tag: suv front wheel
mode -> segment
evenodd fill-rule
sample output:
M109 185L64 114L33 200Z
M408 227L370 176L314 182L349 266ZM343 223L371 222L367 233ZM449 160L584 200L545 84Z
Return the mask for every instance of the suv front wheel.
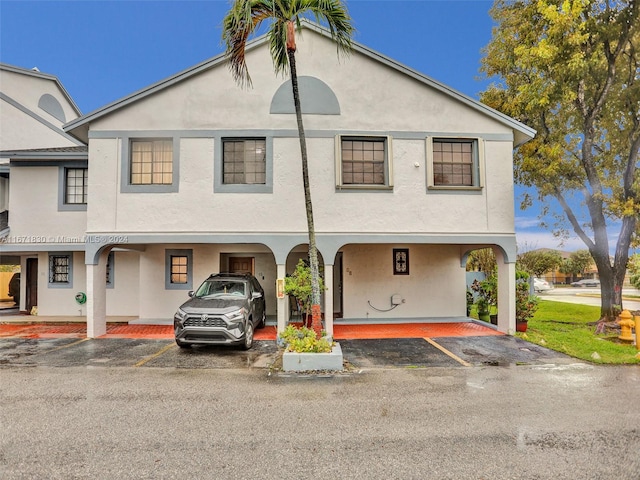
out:
M243 350L248 350L252 348L254 339L254 330L253 323L251 319L249 319L246 326L245 332L245 336L244 341L242 345Z

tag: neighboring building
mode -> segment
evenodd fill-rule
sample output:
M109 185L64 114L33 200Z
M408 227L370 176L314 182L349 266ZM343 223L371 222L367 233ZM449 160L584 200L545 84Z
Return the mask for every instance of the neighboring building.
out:
M48 165L59 164L58 159L67 157L65 152L84 152L80 161L85 171L87 164L86 144L62 130L64 124L80 116L81 112L57 78L48 74L41 73L36 69L29 70L0 63L0 265L21 265L23 273L27 268L34 269L43 242L41 238L30 238L36 231L41 232L49 225L53 225L52 234L56 229L67 231L67 219L57 216L57 202L52 204L50 195L57 195L58 177L58 167L51 169ZM28 310L37 303L37 277L30 275L31 284L21 281L21 309ZM15 161L10 169L8 151L42 149L29 162ZM86 213L77 225L77 231L81 237L86 227ZM26 250L21 247L17 250L6 243L33 244L35 248ZM9 229L9 225L16 225L19 230ZM21 169L23 165L33 167L28 169ZM85 248L81 244L80 255Z
M88 177L81 176L82 152L16 152L11 155L11 173L20 172L19 191L12 185L10 201L21 213L10 218L10 239L26 235L60 239L54 243L4 244L2 248L23 259L38 251L38 306L42 315L77 315L76 292L85 291L89 337L105 333L107 315L130 315L146 319L167 319L208 274L219 271L250 271L256 275L266 290L268 315L277 317L278 329L284 328L289 310L288 299L276 297L276 280L293 271L298 259L306 256L307 233L298 137L289 81L275 75L265 37L253 40L246 53L254 88L246 91L236 85L221 55L65 124L64 132L88 144ZM499 262L501 313L498 329L513 332L516 246L514 225L513 148L535 136L532 129L357 43L352 56L339 60L327 30L306 22L298 43L298 70L308 149L317 242L327 289L322 299L327 331L332 334L334 318L399 322L421 319L466 317L465 268L467 254L475 248L494 247ZM29 195L21 189L32 184Z
M556 285L568 285L576 281L583 279L599 279L599 273L595 264L593 261L582 274L583 275L566 273L562 272L560 267L553 271L548 272L541 276L543 279ZM567 261L571 256L573 252L545 248L541 248L533 251L555 251L559 253L563 261ZM629 276L627 273L623 282L624 285L630 285ZM614 261L612 257L610 261Z

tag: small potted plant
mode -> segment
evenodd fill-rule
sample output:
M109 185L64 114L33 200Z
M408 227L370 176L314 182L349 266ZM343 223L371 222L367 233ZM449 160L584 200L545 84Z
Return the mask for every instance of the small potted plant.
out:
M486 280L482 282L482 288L488 303L488 306L490 323L497 325L497 318L498 310L497 312L498 302L498 280L497 275L494 270L489 276Z
M467 287L466 296L466 313L467 317L469 317L471 312L472 307L474 304L474 299L473 292L468 288Z
M534 315L538 308L538 297L530 294L530 286L527 280L529 276L526 272L516 272L516 331L521 332L526 332L528 325L528 320Z
M479 319L486 322L490 322L490 315L489 304L485 297L478 297L475 304L478 316Z
M490 296L485 287L486 281L481 281L475 280L471 286L472 291L475 292L476 296L475 304L477 313L480 320L488 322L490 321Z

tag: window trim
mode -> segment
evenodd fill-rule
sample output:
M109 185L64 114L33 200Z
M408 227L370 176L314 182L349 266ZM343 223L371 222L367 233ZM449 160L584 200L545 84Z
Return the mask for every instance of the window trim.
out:
M193 290L193 249L165 249L165 290ZM174 256L182 256L187 257L187 283L171 283L171 258Z
M339 134L335 136L335 165L336 187L336 191L347 190L387 191L392 191L394 186L393 181L393 137L389 135L353 134ZM344 139L355 140L362 139L360 140L383 139L385 142L385 160L384 164L385 180L385 184L381 185L373 184L343 184L342 177L342 142Z
M484 189L484 139L478 137L437 135L439 136L430 136L425 139L426 149L426 155L427 165L426 172L427 190L454 190L477 191ZM438 140L449 141L459 141L461 142L468 141L472 142L473 164L472 179L473 177L473 185L468 186L462 185L436 185L434 181L434 163L433 142Z
M73 288L73 252L48 252L48 279L48 288ZM52 261L53 257L67 257L69 262L68 269L68 282L52 282Z
M165 132L143 132L121 137L121 193L171 193L179 191L179 167L180 137L174 134L168 134ZM132 151L131 147L132 141L139 141L166 140L171 140L173 149L172 156L172 184L134 184L130 183L131 168L131 155Z
M76 162L66 162L58 167L58 211L87 211L88 200L87 198L87 203L66 203L66 185L67 169L86 169L88 174L88 167L87 162L78 161Z
M273 136L259 135L238 135L228 134L217 136L214 140L215 144L214 149L214 193L273 193ZM223 176L224 166L224 154L223 145L225 140L233 141L246 140L252 140L257 139L264 140L266 145L265 160L265 184L225 184Z

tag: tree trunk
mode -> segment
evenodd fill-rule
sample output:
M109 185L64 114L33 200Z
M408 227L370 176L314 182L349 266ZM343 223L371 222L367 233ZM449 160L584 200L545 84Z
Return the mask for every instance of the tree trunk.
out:
M618 240L613 265L610 259L607 244L598 243L594 244L590 252L596 264L601 283L600 287L601 293L601 310L600 319L596 329L596 333L604 333L605 323L615 321L617 317L623 308L622 295L622 291L628 258L630 242L630 235L624 233L625 228L635 228L635 220L626 218L623 223L629 223L632 225L624 225Z
M311 277L311 286L312 290L311 299L312 328L320 338L322 326L320 301L319 272L318 256L317 252L309 178L306 139L303 125L298 85L295 58L295 43L293 48L288 48L287 51L289 60L295 110L298 128L300 146L301 152L303 180L308 231L309 243L309 257Z

